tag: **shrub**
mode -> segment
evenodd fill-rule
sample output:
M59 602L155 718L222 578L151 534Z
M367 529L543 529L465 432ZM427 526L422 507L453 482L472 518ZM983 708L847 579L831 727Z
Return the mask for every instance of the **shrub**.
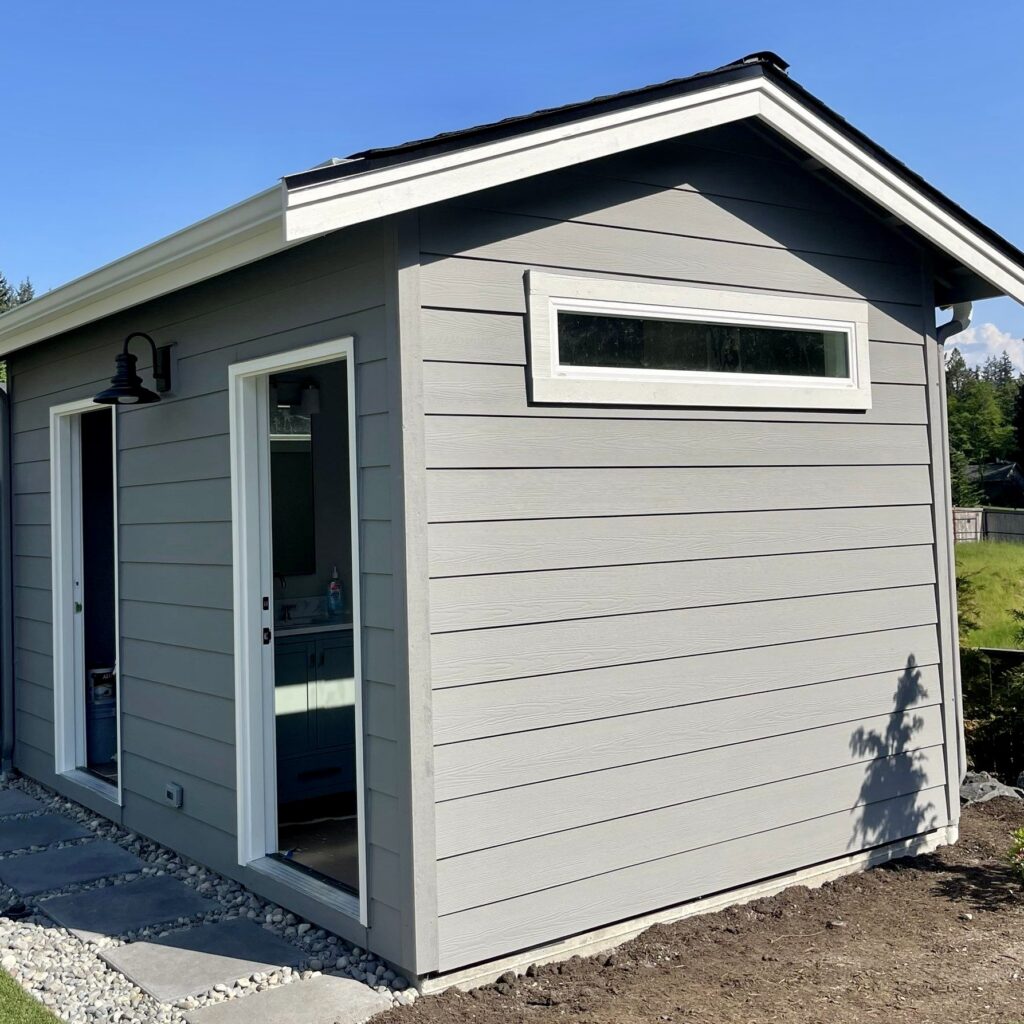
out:
M976 769L991 772L1012 785L1024 768L1024 666L1011 664L991 654L976 649L964 648L961 652L961 672L966 741L969 759Z
M1014 872L1023 883L1024 881L1024 828L1014 830L1011 836L1011 846L1007 856L1007 861Z

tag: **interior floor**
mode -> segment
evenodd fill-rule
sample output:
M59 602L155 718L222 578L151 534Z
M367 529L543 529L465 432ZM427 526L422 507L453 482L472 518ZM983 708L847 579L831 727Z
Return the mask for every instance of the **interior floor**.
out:
M86 769L89 773L116 786L118 779L118 768L117 761L113 760L105 763L87 765Z
M358 816L339 806L337 798L326 800L310 800L281 805L278 829L280 857L288 862L304 868L356 892L359 886L358 833Z

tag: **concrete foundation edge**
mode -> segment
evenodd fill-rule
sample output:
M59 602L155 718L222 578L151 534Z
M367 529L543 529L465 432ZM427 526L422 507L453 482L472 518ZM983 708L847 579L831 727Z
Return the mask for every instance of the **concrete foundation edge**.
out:
M951 825L921 835L873 849L852 854L708 897L687 902L512 955L437 976L420 978L417 987L423 995L435 994L452 987L468 990L493 982L506 972L523 973L530 965L561 961L573 956L590 956L611 950L635 937L650 927L720 910L774 895L792 886L815 888L842 877L897 859L929 853L942 846L954 844L958 837L958 826Z

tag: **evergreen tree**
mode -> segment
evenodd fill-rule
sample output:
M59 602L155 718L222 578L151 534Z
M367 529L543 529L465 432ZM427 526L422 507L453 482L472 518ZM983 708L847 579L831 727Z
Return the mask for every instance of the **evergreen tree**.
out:
M25 278L19 285L15 292L14 301L14 305L20 305L29 301L35 297L35 293L34 288L29 279Z
M1008 355L988 358L978 370L969 367L960 351L953 348L946 357L946 382L952 499L956 506L969 506L983 504L983 491L976 482L968 479L968 466L1004 461L1020 461L1024 455L1024 374L1018 375Z
M979 374L979 379L990 384L1006 423L1012 423L1019 387L1014 366L1008 355L1004 352L1000 357L989 357L983 365Z
M1024 467L1024 372L1017 377L1016 384L1016 391L1014 403L1014 408L1011 420L1014 432L1014 441L1011 459Z
M11 285L5 275L0 271L0 315L34 298L34 289L29 279L25 278L16 288ZM0 384L6 384L6 362L0 361Z
M963 365L961 355L958 364L954 365L947 402L950 448L962 453L970 463L985 463L1004 460L1014 447L1014 430L1012 424L1012 410L1006 415L995 385Z
M29 279L25 279L16 287L12 286L4 274L0 271L0 314L9 310L30 300L34 297L34 289Z
M961 451L951 448L950 453L950 469L951 499L954 507L975 507L983 503L984 496L979 484L968 477L968 461Z
M952 348L946 358L946 389L949 396L960 396L970 384L979 379L976 371L968 367L962 353L956 348Z

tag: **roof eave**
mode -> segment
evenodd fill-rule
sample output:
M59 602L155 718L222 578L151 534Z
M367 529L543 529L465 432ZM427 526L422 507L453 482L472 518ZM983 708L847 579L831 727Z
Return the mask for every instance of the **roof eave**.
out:
M693 90L660 101L575 120L568 124L523 134L290 189L286 201L286 236L291 240L305 239L369 219L382 217L646 145L749 117L762 121L943 252L989 283L996 292L1024 303L1024 263L1023 254L950 203L936 199L937 193L878 147L865 145L861 134L835 125L837 118L824 116L805 101L806 94L782 75L771 73Z
M0 356L55 335L271 255L293 244L285 238L283 188L275 186L70 282L0 315Z
M1024 254L965 213L774 68L754 65L701 75L697 86L684 82L653 99L629 103L596 103L597 112L526 131L505 132L487 142L451 147L416 158L388 161L357 173L350 166L324 180L292 177L293 188L283 183L0 316L0 355L226 272L328 232L746 118L756 118L820 162L826 168L989 285L991 290L1024 303Z

